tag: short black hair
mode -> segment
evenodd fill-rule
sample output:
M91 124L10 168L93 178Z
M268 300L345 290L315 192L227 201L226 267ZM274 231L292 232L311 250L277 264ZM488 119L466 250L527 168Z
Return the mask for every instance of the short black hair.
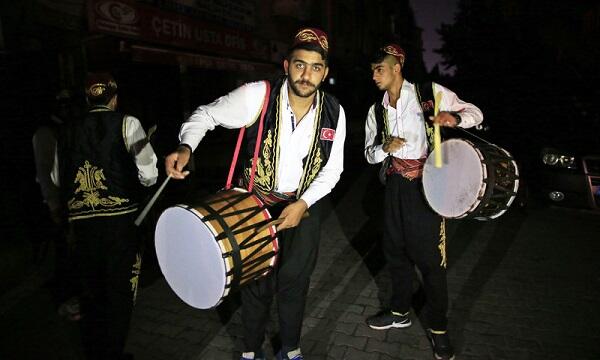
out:
M96 97L92 97L90 96L86 97L87 100L89 104L93 106L108 105L110 101L116 94L116 92L114 93L108 93L104 95Z
M378 64L384 61L387 56L393 57L397 63L398 61L395 56L392 55L384 51L383 48L378 48L372 55L370 59L370 63L373 64Z
M302 49L300 50L314 51L320 54L325 62L326 66L328 63L328 52L320 46L314 43L299 43L289 48L287 56L287 60L289 61L291 60L291 56L294 51L297 50Z

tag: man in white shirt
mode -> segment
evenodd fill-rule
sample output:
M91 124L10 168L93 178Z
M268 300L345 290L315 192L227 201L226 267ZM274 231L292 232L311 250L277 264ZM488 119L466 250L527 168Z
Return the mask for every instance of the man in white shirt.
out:
M75 115L75 105L72 92L66 89L62 89L55 95L52 114L40 124L33 136L32 141L36 172L36 180L40 187L42 197L46 207L49 223L39 223L40 219L36 219L38 225L47 226L45 235L34 240L34 255L37 260L41 260L47 249L49 240L54 243L54 273L56 299L59 304L58 313L71 320L78 320L80 316L78 300L76 296L77 290L75 271L73 267L71 250L67 240L66 215L61 203L59 189L53 182L51 178L52 169L55 159L55 152L58 134L62 125L73 120ZM42 246L39 250L40 242ZM36 260L35 264L40 264Z
M189 173L182 170L188 162L191 154L207 131L219 126L230 128L247 127L247 159L241 181L247 185L251 177L251 160L258 130L259 116L265 96L269 98L254 182L253 193L269 206L271 212L279 215L283 222L277 227L280 249L277 269L270 275L242 288L242 312L245 338L242 359L264 359L262 346L272 298L277 295L282 350L276 355L278 359L303 359L300 349L300 336L307 293L311 274L315 267L320 233L320 200L331 191L338 181L343 169L343 148L345 137L345 112L335 98L319 89L329 70L327 61L328 45L326 34L319 29L307 28L299 31L283 64L286 76L270 83L271 91L267 93L266 82L258 82L246 84L210 104L200 106L182 126L180 133L181 146L166 158L166 173L180 180ZM310 217L302 218L306 210L310 210Z
M365 156L369 163L376 164L386 160L383 170L387 177L385 187L383 249L392 278L392 297L389 309L368 318L366 323L372 328L378 330L407 327L411 325L409 314L415 265L423 275L423 286L427 298L424 313L428 328L428 337L432 343L436 359L454 359L454 353L447 334L447 312L448 304L446 275L445 224L443 219L431 210L423 197L421 177L423 166L427 156L432 149L433 139L433 123L448 127L470 127L481 123L483 117L481 112L476 106L462 101L450 90L434 82L421 86L406 81L402 73L405 57L404 51L398 44L389 44L378 51L371 62L374 82L379 89L385 91L382 101L374 104L369 110L366 121ZM429 116L436 105L440 110L436 116ZM428 98L427 93L434 95L439 104L434 104L433 97Z
M138 119L115 111L117 104L117 84L109 73L88 74L86 82L86 98L91 108L84 118L67 124L61 131L58 142L52 179L61 189L61 195L75 239L75 250L81 282L82 338L86 359L124 359L123 352L127 335L141 267L138 230L134 222L143 194L143 188L155 184L158 175L157 158Z

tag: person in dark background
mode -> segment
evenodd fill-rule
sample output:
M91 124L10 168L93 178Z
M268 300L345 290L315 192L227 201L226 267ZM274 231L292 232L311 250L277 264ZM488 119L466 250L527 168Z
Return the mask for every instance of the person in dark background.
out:
M56 300L60 305L58 310L60 315L72 320L78 320L80 316L79 311L79 303L76 295L76 284L74 270L67 235L67 223L66 214L60 200L59 188L52 182L51 173L58 134L62 125L71 122L76 115L73 93L67 89L62 89L56 94L53 104L53 111L48 120L44 121L35 131L32 141L36 172L36 181L39 185L43 201L46 206L43 212L47 214L48 223L46 236L35 236L36 242L34 248L34 265L40 265L46 255L49 242L53 242L55 251L54 266L54 283Z
M82 339L86 356L90 359L117 359L126 358L123 352L137 290L138 279L141 268L141 256L138 250L138 230L134 223L134 217L138 210L143 191L142 185L147 187L155 184L158 174L156 166L157 158L138 119L116 112L117 102L117 85L111 75L104 73L88 74L85 90L90 109L81 121L72 122L61 131L57 148L57 155L52 174L54 183L61 187L62 196L75 239L75 252L81 281Z
M385 91L382 101L374 103L368 111L365 128L366 133L364 154L370 165L384 162L383 169L387 175L384 199L384 232L382 244L392 280L392 295L390 308L368 318L367 323L372 329L381 330L411 326L409 314L416 266L422 275L426 301L424 312L429 339L433 343L435 359L454 359L454 353L447 334L447 317L448 301L446 275L445 221L427 205L421 190L421 179L424 162L433 145L433 127L428 121L449 127L472 127L482 122L483 115L477 107L461 100L451 91L436 83L430 83L419 86L405 80L402 73L405 59L405 51L398 44L390 44L378 50L371 62L374 81L379 90ZM442 94L438 104L434 104L433 99L429 94ZM438 114L428 119L426 117L437 106L440 110Z
M241 359L264 359L263 342L273 296L277 293L280 332L282 347L276 356L280 359L303 359L300 348L300 336L310 278L316 264L320 232L320 200L330 192L338 181L343 169L343 151L346 127L344 110L335 98L318 89L328 74L328 45L326 33L318 29L306 28L297 33L283 65L286 76L272 82L270 95L264 82L249 83L208 105L200 106L182 127L180 133L181 146L166 158L166 173L181 180L188 174L183 171L191 154L207 131L219 126L234 128L249 126L248 139L251 143L259 125L256 120L265 96L269 96L269 104L266 112L262 146L258 163L257 176L253 190L268 206L273 215L285 220L278 226L280 246L278 266L274 273L242 288L242 316L244 328L244 351ZM246 165L244 182L248 182L251 165ZM301 218L309 208L310 217ZM250 159L253 146L248 146Z

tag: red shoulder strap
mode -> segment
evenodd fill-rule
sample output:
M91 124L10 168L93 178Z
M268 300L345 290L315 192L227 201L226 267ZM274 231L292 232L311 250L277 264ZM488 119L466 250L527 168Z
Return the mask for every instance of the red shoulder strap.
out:
M266 90L261 112L255 147L252 164L252 168L247 191L251 192L253 188L256 166L261 142L264 123L264 119L268 106L270 94L270 82L265 80ZM242 127L239 133L233 157L228 176L225 188L227 190L231 189L234 171L236 166L246 127Z

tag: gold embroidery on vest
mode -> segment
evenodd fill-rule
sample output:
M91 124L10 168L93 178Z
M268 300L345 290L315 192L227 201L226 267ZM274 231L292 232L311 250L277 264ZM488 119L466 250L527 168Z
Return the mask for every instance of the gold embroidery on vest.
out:
M382 112L383 114L383 120L384 128L382 132L382 143L384 143L388 140L391 135L390 128L389 130L389 125L387 109L385 107Z
M280 151L279 147L281 132L280 133L281 115L280 109L283 99L283 92L287 89L282 89L274 105L275 117L272 130L268 129L266 137L263 141L263 147L258 160L256 169L257 173L254 180L255 189L267 193L273 190L278 180L277 175L277 171L280 155ZM323 94L320 90L317 94L319 107L316 112L316 117L313 126L313 136L297 192L298 197L305 191L321 169L323 161L323 157L319 140L320 133L319 132L320 127L323 102ZM251 161L248 166L244 169L244 177L248 183L250 179L251 167Z
M434 132L434 127L428 125L427 121L425 126L426 130L426 134L428 143L430 145L431 151L433 151L433 147L434 139L433 140Z
M279 131L280 115L279 106L281 102L282 93L279 94L274 105L275 113L275 122L273 125L273 129L268 129L266 138L262 140L263 144L261 153L260 153L257 161L256 174L254 181L254 184L257 189L263 192L267 193L274 189L277 178L277 165L279 157L279 148L278 146L280 133ZM244 176L247 184L248 182L249 184L252 167L252 160L250 160L249 165L244 170Z
M280 129L282 120L283 122L281 110L283 103L284 95L283 91L287 91L287 88L285 88L280 91L279 95L276 100L275 109L276 112L275 117L275 122L274 126L275 138L273 149L274 153L273 167L274 171L273 180L273 186L268 190L272 190L278 182L278 170L277 172L280 156L280 152L279 145L281 142L281 133Z
M267 131L267 135L263 142L263 147L261 155L257 160L258 161L256 169L257 173L254 180L256 185L262 189L272 189L272 185L274 171L273 164L271 160L271 155L273 151L273 137L272 132L270 129ZM251 167L246 169L248 180L250 177Z
M423 111L424 119L424 124L426 132L426 136L428 144L429 151L433 151L434 137L434 127L432 126L428 123L428 119L425 119L425 114ZM416 84L415 83L415 87L417 99L419 104L423 103L420 91L420 87ZM433 88L433 82L432 84L432 90ZM435 105L439 106L439 104L435 104Z
M114 196L109 196L106 198L101 197L100 190L107 190L107 187L103 184L103 180L106 180L102 169L92 165L86 160L83 167L79 167L74 183L79 183L79 185L75 191L75 194L82 192L82 200L77 200L74 196L68 203L69 210L77 210L86 207L91 207L94 211L98 206L105 207L111 207L123 204L130 201L128 199L124 199Z
M310 184L314 179L317 175L321 168L322 160L323 162L321 155L321 147L319 146L318 145L317 150L315 155L315 159L311 167L310 172L308 178L308 183Z
M137 296L138 287L139 281L139 276L141 272L141 268L142 258L140 254L136 252L136 260L132 267L131 273L133 275L130 280L131 286L131 290L133 293L133 302L135 303Z
M438 249L440 250L441 259L440 266L444 268L448 267L447 266L446 245L446 236L445 223L445 219L442 219L440 226L440 240L438 245Z
M317 99L318 107L316 111L313 127L313 136L307 157L307 158L303 172L297 192L297 197L299 198L309 186L319 172L322 162L320 140L319 142L321 123L321 119L323 103L323 94L320 90L317 94Z

